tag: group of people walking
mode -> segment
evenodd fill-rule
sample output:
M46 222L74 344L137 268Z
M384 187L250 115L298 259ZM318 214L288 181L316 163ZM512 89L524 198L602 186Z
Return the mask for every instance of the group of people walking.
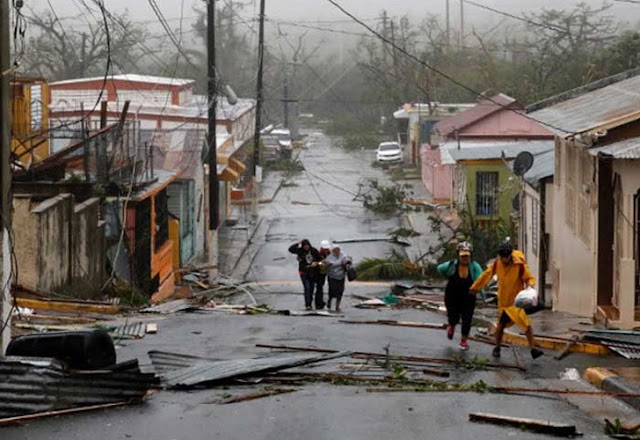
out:
M474 247L468 242L459 243L457 247L457 258L437 266L439 273L448 280L445 290L445 302L448 318L447 338L453 339L456 326L462 320L460 346L461 351L469 349L468 340L475 307L477 293L482 291L495 276L498 281L498 318L495 335L495 346L492 352L494 357L500 358L502 339L505 328L515 324L524 331L528 341L532 358L536 359L545 353L536 348L531 322L525 310L515 305L516 295L527 287L535 287L536 281L529 271L523 252L514 249L510 241L505 241L497 248L497 258L483 271L481 265L470 258Z
M332 301L335 300L335 311L339 312L348 272L353 260L343 252L339 244L332 244L327 240L323 240L318 250L312 246L309 240L305 239L291 245L288 249L290 253L297 255L298 265L298 271L303 285L306 310L312 310L314 305L316 310L331 309ZM324 301L324 284L328 284L328 301Z
M475 309L477 295L496 277L498 282L498 318L495 335L495 346L492 352L494 357L500 358L502 339L505 328L515 324L524 331L528 341L532 358L536 359L545 353L536 348L530 319L525 309L516 306L516 296L527 287L533 288L537 282L528 269L523 252L513 248L509 241L505 241L497 248L497 257L484 271L480 264L472 259L473 246L467 242L457 244L457 258L441 264L437 267L438 272L447 279L444 298L448 317L447 338L453 340L457 326L461 321L461 334L459 346L461 350L468 350L469 346L468 341ZM353 261L341 249L340 245L324 240L318 249L314 248L308 239L304 239L290 246L288 251L297 256L299 274L303 285L306 310L330 308L335 299L335 311L340 312L340 306L345 287L345 279ZM328 301L324 304L324 283L328 283Z

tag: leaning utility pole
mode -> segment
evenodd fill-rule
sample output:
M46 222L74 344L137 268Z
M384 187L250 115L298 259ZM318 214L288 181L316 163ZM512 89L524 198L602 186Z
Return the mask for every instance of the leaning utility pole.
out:
M299 101L296 95L297 91L296 84L297 68L298 64L297 59L297 54L294 54L293 63L293 69L291 78L289 82L289 92L292 97L290 100L290 109L292 114L289 115L289 124L291 136L292 141L297 140L299 133Z
M254 218L258 218L258 199L259 195L258 186L257 172L260 155L260 143L261 121L261 116L263 100L263 78L264 56L264 32L265 10L265 0L261 0L260 5L259 30L258 63L257 86L255 123L254 142L253 171L253 184L252 213Z
M11 211L11 198L10 189L11 185L10 148L10 97L9 76L11 68L10 57L10 33L9 0L0 0L0 150L0 217L2 228L2 272L0 292L0 357L3 357L10 340L11 332L11 285L12 265L10 235Z
M208 192L209 209L208 246L208 262L212 268L209 272L209 283L212 284L217 281L218 273L218 243L219 209L219 183L217 177L217 150L216 127L217 81L215 63L215 0L207 0L207 62L208 92L207 96L208 114L208 142L209 146L208 153L209 182Z

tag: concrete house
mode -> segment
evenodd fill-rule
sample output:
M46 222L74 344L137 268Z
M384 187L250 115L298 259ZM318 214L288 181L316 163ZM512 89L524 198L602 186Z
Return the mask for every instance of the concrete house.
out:
M595 318L611 327L632 328L640 325L640 109L640 70L636 69L588 85L545 100L530 107L531 115L556 127L555 167L553 189L553 250L551 266L553 285L553 303L555 309Z
M443 119L435 125L431 148L423 157L423 180L434 201L449 202L455 201L456 192L452 162L449 158L447 151L452 150L514 144L530 140L545 140L553 139L553 134L543 126L524 116L524 107L514 99L504 94L499 94L488 100L483 100L475 106L448 118ZM500 183L495 180L495 174L487 177L488 191L495 191Z
M465 210L481 223L501 223L509 229L512 225L512 213L518 210L518 206L513 202L520 192L521 182L513 173L510 167L511 162L522 152L537 154L552 151L554 147L553 140L543 140L539 141L515 142L489 142L467 143L465 148L442 150L442 163L451 167L453 171L454 202L459 210Z

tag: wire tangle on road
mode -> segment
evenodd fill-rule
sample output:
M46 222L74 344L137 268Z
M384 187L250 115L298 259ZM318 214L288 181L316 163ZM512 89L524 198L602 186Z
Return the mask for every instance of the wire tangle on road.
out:
M537 123L557 131L572 135L578 134L576 133L540 120L523 112L503 104L489 97L467 85L459 81L450 75L415 56L402 47L397 45L392 41L378 32L347 10L334 0L326 0L354 21L366 29L382 41L390 46L398 52L402 54L426 68L441 76L454 84L504 109L515 113Z

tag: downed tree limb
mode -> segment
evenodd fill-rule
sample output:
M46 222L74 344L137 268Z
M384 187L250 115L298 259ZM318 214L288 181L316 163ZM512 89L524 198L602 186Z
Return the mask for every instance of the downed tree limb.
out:
M53 411L43 412L19 416L0 419L0 426L9 426L23 423L32 420L63 415L79 413L111 408L140 403L142 401L135 399L137 400L120 401L122 402L111 403L80 407L66 409Z
M469 420L473 422L478 422L517 427L518 428L524 428L530 431L566 437L572 437L582 435L576 431L575 425L562 424L533 419L504 416L496 414L484 413L470 413Z
M416 322L397 321L389 320L363 321L351 320L339 320L340 323L350 324L373 325L383 325L405 327L423 328L436 329L445 329L447 326L447 324L424 323Z
M281 394L290 393L297 391L297 389L275 389L262 392L246 394L241 396L232 397L221 402L223 404L228 404L244 402L277 395Z
M437 358L419 357L399 355L388 355L384 353L351 352L350 357L357 359L388 359L392 361L400 361L442 364L451 364L456 365L460 363L459 360L447 358ZM300 347L280 345L262 344L256 344L256 347L263 348L284 350L293 351L299 351L323 353L338 353L338 350L334 350L311 347ZM526 368L508 364L485 362L484 366L493 368L512 369L525 372Z

